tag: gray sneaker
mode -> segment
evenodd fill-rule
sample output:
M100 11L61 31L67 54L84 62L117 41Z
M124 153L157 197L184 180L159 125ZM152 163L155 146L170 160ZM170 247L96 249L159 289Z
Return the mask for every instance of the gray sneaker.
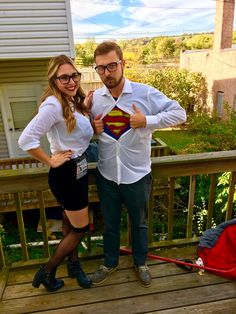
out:
M147 287L151 285L152 278L148 267L147 265L136 265L134 266L136 274L142 286Z
M118 267L118 266L111 267L107 267L104 265L100 265L100 266L95 272L92 276L92 280L93 284L97 285L105 281L110 274L115 271Z

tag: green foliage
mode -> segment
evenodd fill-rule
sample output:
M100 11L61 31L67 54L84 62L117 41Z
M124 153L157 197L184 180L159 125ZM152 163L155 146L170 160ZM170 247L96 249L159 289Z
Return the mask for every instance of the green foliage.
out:
M170 98L176 100L185 108L188 115L192 115L195 111L200 112L206 112L207 87L206 82L203 76L199 73L193 72L183 69L167 68L163 70L150 70L149 72L145 71L141 68L140 69L136 68L135 70L131 69L126 70L126 76L130 79L138 82L142 82L150 85L156 88L161 91Z
M217 206L222 213L223 213L227 210L226 205L228 196L229 188L229 183L231 179L231 174L227 172L225 173L224 173L220 176L217 184L216 203L219 206ZM234 194L234 199L233 197L234 203L236 200L236 191Z
M185 45L187 49L209 49L213 47L213 34L198 34L193 36L192 36L185 39L184 42Z
M226 115L223 121L216 115L211 116L204 112L197 112L191 117L189 125L189 131L195 133L199 148L200 152L207 151L221 151L232 150L236 149L236 112L229 110L227 103L225 106ZM193 152L188 148L192 148L187 146L183 152Z
M157 56L160 58L171 58L174 56L175 48L175 42L174 38L166 37L164 37L160 39L157 45L156 50Z
M233 40L232 41L234 45L236 42L236 31L234 31L233 34Z
M127 58L128 64L156 64L163 61L163 59L169 59L178 58L181 50L190 49L207 49L212 48L213 42L213 34L207 34L187 34L180 36L168 36L162 37L162 36L150 38L151 37L146 37L142 38L125 40L119 40L118 43L121 47L123 51L126 60ZM97 45L94 39L89 39L84 44L75 44L76 54L76 59L78 64L85 66L89 66L93 64L93 52ZM236 42L235 31L234 33L233 41Z
M94 51L97 45L94 39L90 39L83 44L77 44L75 45L76 55L76 63L80 65L86 66L90 66L93 65L94 61L94 55L93 57Z

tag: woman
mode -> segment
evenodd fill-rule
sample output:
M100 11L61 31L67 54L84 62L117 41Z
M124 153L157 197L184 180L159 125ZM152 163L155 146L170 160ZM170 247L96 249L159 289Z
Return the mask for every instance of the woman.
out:
M67 262L68 273L70 277L75 277L81 287L87 288L91 287L92 283L90 278L86 276L81 267L78 256L78 246L85 234L89 229L88 200L88 187L87 162L84 154L93 135L93 131L86 108L88 108L91 101L91 94L86 97L80 86L80 81L81 75L77 70L71 59L64 55L60 55L51 59L48 68L48 85L42 97L42 101L38 113L25 128L19 139L19 146L41 162L50 166L49 175L49 185L55 197L62 206L63 212L63 238L59 244L55 253L50 259L47 264L41 267L35 275L32 283L37 289L42 283L48 291L54 291L62 287L64 284L63 280L56 279L55 275L57 268L64 258L68 257ZM40 146L40 138L47 133L52 155L50 157Z

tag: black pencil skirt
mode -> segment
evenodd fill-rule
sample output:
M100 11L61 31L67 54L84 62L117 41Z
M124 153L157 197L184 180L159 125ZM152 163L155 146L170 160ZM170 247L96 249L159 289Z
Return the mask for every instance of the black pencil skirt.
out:
M66 162L62 165L56 168L50 168L49 173L48 180L50 188L57 200L62 206L66 210L79 210L85 208L88 204L88 174L76 180L76 174L77 168L75 159L70 159L72 160Z

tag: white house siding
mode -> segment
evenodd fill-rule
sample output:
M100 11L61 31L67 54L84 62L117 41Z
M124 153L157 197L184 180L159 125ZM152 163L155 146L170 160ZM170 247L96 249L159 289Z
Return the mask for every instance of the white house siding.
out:
M41 59L19 60L0 60L0 86L3 84L8 84L21 83L32 82L30 83L36 82L38 83L45 82L46 78L47 66L49 59Z
M73 36L70 6L70 0L0 0L0 59L20 59L52 57L61 54L65 54L73 58L75 57Z

